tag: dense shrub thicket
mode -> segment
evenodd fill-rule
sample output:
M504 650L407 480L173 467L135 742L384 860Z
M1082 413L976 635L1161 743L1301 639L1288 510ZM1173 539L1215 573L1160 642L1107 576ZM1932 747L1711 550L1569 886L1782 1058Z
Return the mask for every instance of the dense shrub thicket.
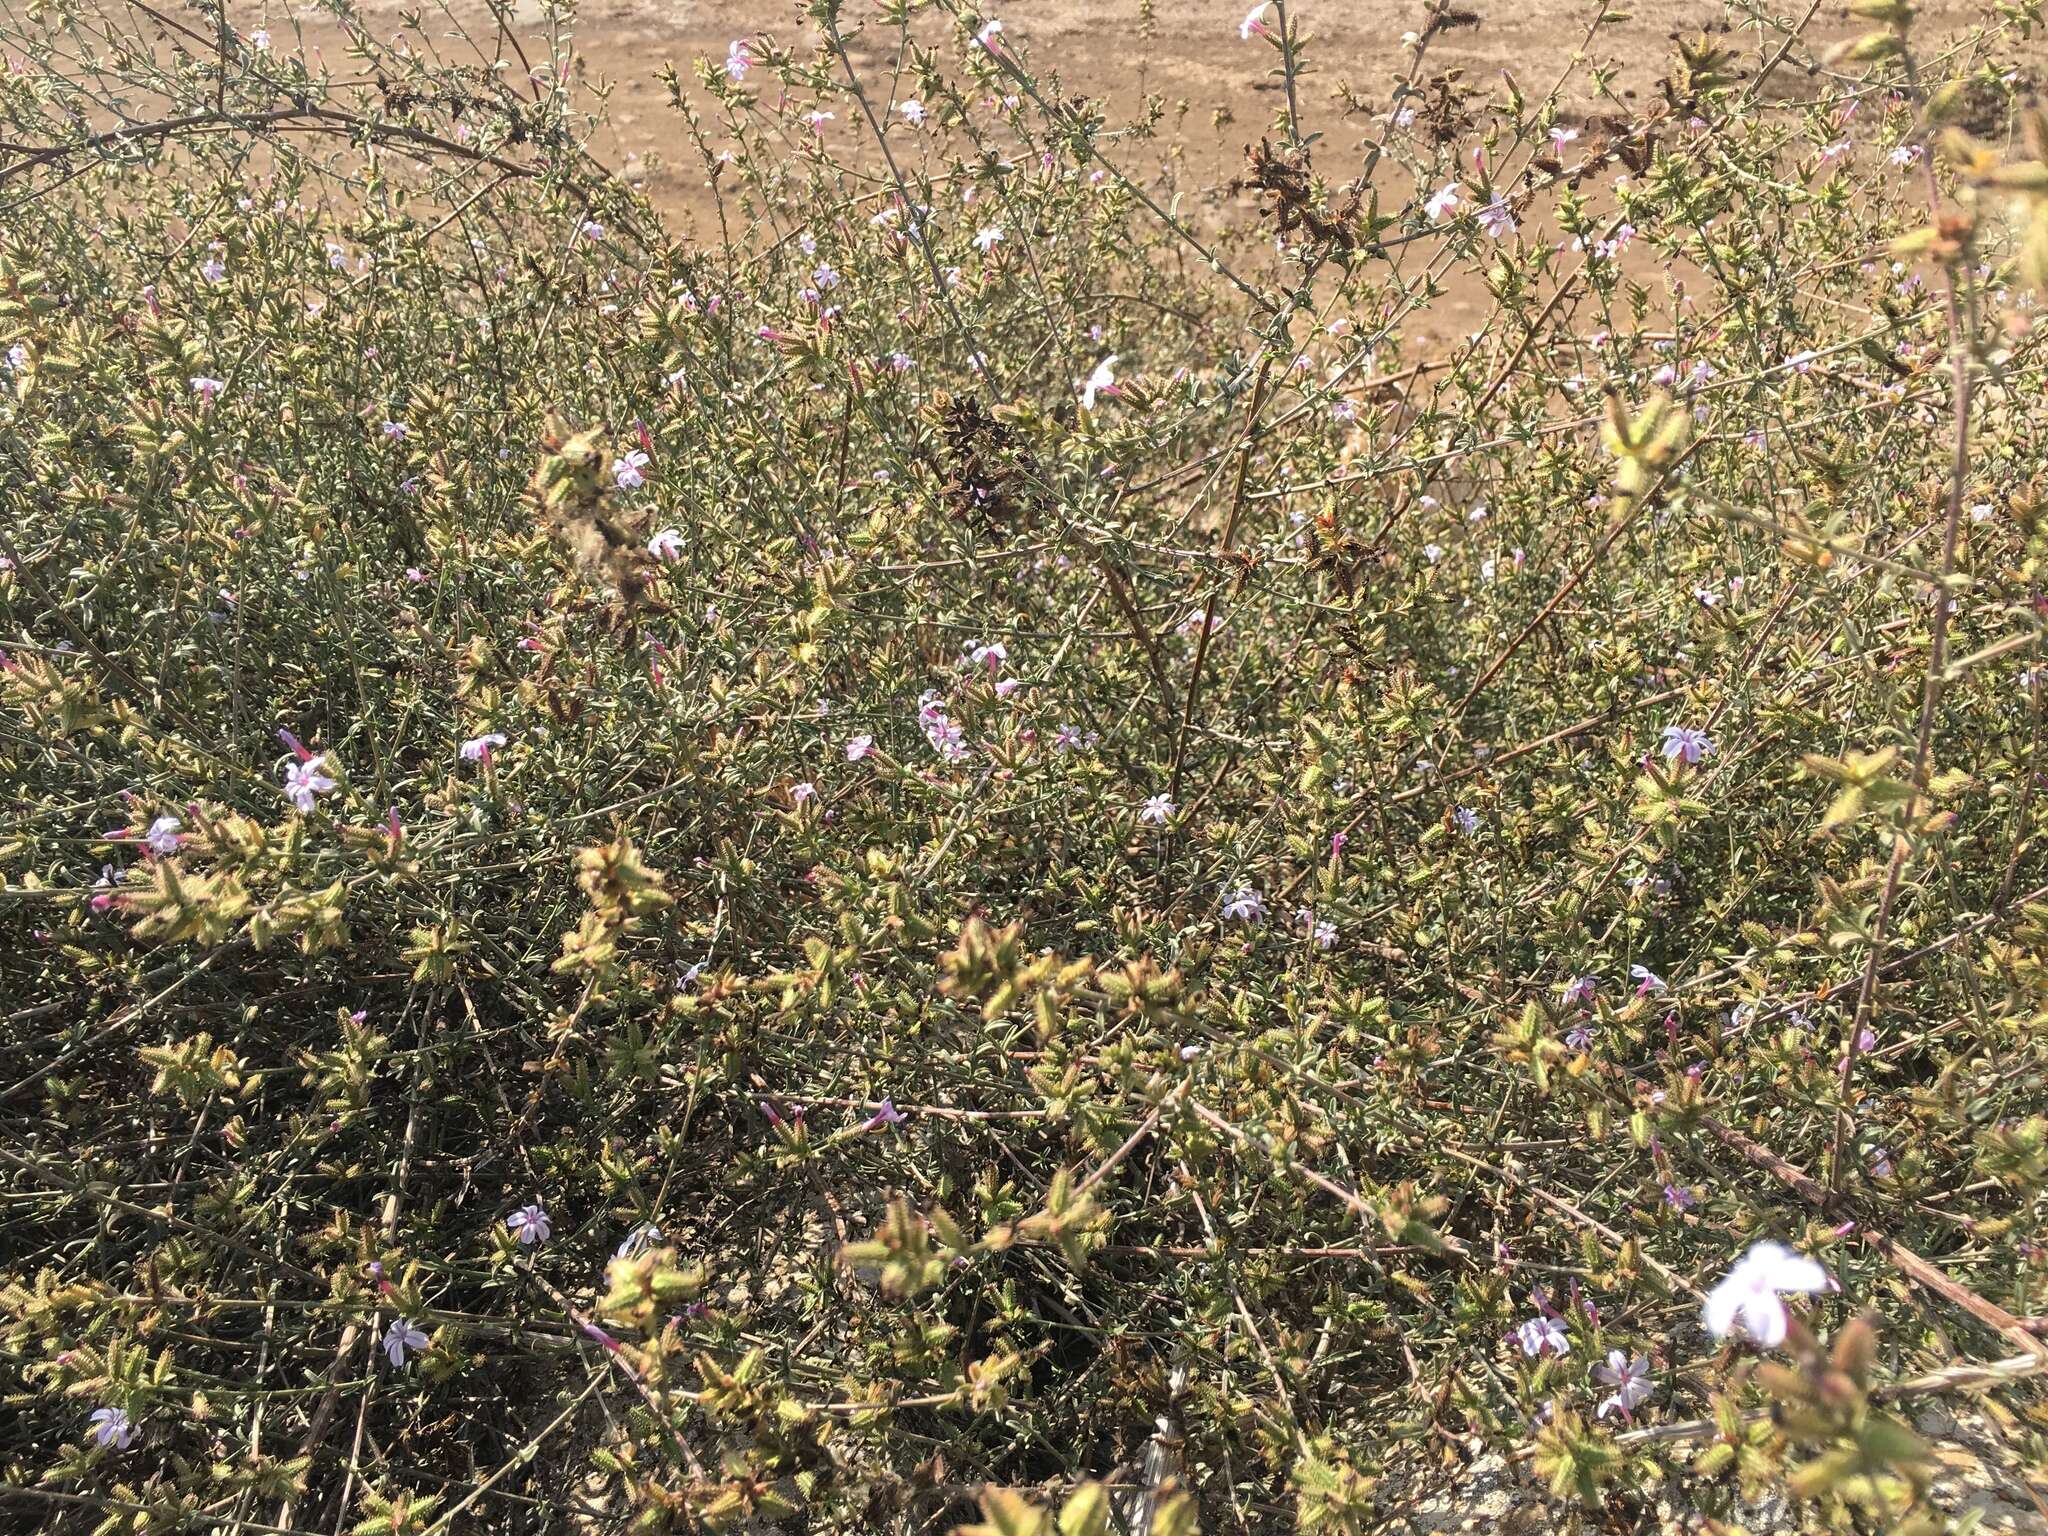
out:
M327 48L190 9L36 7L6 20L0 94L0 915L0 1501L15 1529L996 1531L1395 1530L1481 1452L1526 1469L1560 1523L1653 1524L1658 1503L1733 1522L1774 1489L1837 1529L1947 1529L1897 1399L2000 1381L2014 1454L2040 1458L2048 910L2040 822L2043 351L2032 333L2046 145L2023 111L2033 7L2002 4L1964 38L1921 36L1896 0L1859 0L1846 51L1758 13L1678 48L1653 109L1614 96L1597 49L1543 99L1438 70L1439 6L1372 96L1328 92L1297 5L1216 24L1286 99L1215 219L1156 165L1166 111L1113 128L1009 27L945 0L847 16L820 0L795 46L756 35L670 85L725 238L689 245L583 152L592 130L556 12L553 57L327 17ZM1445 342L1444 294L1484 297L1484 327Z

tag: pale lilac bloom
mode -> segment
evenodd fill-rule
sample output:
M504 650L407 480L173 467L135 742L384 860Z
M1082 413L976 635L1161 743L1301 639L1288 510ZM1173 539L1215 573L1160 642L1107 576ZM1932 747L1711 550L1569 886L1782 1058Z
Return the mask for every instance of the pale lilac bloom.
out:
M397 442L405 440L409 435L409 427L404 423L394 420L385 420L381 427L382 434L390 441Z
M1681 760L1688 764L1696 764L1714 751L1714 745L1705 732L1698 729L1675 724L1665 726L1662 752L1667 760Z
M207 376L194 376L189 381L192 391L209 404L213 403L225 388L225 382L219 379Z
M914 127L922 126L927 119L927 111L920 100L914 98L899 104L898 110L908 123Z
M101 1407L92 1414L89 1421L91 1437L102 1450L111 1445L125 1451L132 1443L137 1433L128 1414L120 1408Z
M1582 975L1567 983L1562 994L1564 1002L1591 1005L1598 988L1597 978L1591 975Z
M729 78L735 82L741 81L756 62L749 40L741 39L730 42L727 56L723 67Z
M1460 186L1456 183L1449 183L1437 190L1425 203L1425 211L1432 222L1441 222L1459 207Z
M1118 360L1118 354L1109 354L1098 363L1083 384L1081 391L1081 402L1084 410L1093 412L1098 395L1115 395L1120 393L1112 367Z
M163 857L176 853L180 845L182 824L179 818L166 814L155 819L145 833L145 843L152 853Z
M873 739L871 735L859 734L848 740L845 747L845 755L848 762L859 761L873 751Z
M1475 835L1480 828L1480 819L1476 811L1460 804L1454 811L1454 821L1461 834L1468 836Z
M1638 964L1630 967L1630 977L1637 983L1636 994L1641 997L1654 992L1666 990L1666 984L1663 979L1645 966Z
M1662 1191L1665 1202L1680 1212L1694 1209L1697 1200L1687 1188L1666 1182Z
M647 477L645 472L650 462L648 454L637 448L614 460L611 468L617 487L623 491L632 491L640 488L646 484Z
M1568 1047L1576 1051L1588 1051L1593 1044L1596 1034L1594 1027L1582 1022L1574 1025L1566 1034L1565 1041Z
M1245 886L1226 891L1221 914L1227 919L1257 924L1265 916L1265 906L1262 896L1255 887Z
M1338 936L1338 931L1334 923L1327 920L1312 920L1310 927L1310 937L1317 948L1326 951L1333 947Z
M615 1252L615 1257L621 1259L633 1258L651 1246L661 1242L664 1235L661 1228L650 1221L640 1225L631 1230Z
M987 642L976 646L969 652L968 665L976 667L986 667L991 673L1000 670L1002 663L1008 659L1007 648L1000 642Z
M1164 792L1148 798L1139 809L1138 818L1140 823L1158 826L1166 826L1176 810L1175 805Z
M208 282L217 284L225 280L227 268L217 255L210 256L200 269L201 276Z
M1239 32L1240 40L1249 40L1255 36L1271 36L1264 19L1270 7L1270 0L1263 1L1253 8L1240 23Z
M286 798L303 814L309 814L314 810L315 797L335 788L337 782L322 771L325 754L316 754L287 766L283 788Z
M808 781L804 781L793 785L790 792L792 800L795 804L801 805L815 798L817 792L814 784Z
M494 748L506 746L508 740L503 733L491 732L464 741L459 749L462 760L489 762Z
M1508 205L1503 198L1496 196L1477 213L1478 222L1488 237L1497 241L1516 231L1517 226Z
M1515 1337L1524 1354L1531 1358L1537 1358L1547 1353L1560 1357L1569 1353L1570 1346L1566 1327L1561 1319L1546 1315L1539 1315L1524 1322L1515 1330Z
M898 1110L891 1099L885 1098L879 1105L871 1117L863 1123L862 1129L870 1131L879 1130L903 1123L908 1118Z
M676 528L665 528L651 538L647 546L649 554L656 560L668 563L680 560L683 553L683 537Z
M1781 1293L1814 1294L1831 1288L1827 1272L1814 1260L1772 1241L1754 1245L1707 1297L1703 1311L1704 1324L1716 1338L1726 1337L1738 1328L1761 1346L1774 1347L1783 1342L1787 1332L1789 1319Z
M1567 145L1578 139L1580 135L1577 129L1559 126L1553 126L1548 133L1555 150L1561 151Z
M258 28L249 34L248 41L252 50L259 53L268 52L271 48L272 44L270 35L267 30Z
M506 1220L506 1226L517 1238L521 1246L533 1246L546 1241L551 1234L551 1220L543 1207L538 1204L529 1204L511 1214Z
M426 1350L430 1339L411 1319L395 1318L386 1328L382 1346L393 1368L402 1368L408 1351L415 1353Z
M1880 1179L1888 1179L1893 1176L1894 1168L1887 1151L1881 1147L1870 1152L1870 1165L1873 1176Z
M1640 1354L1630 1357L1618 1350L1610 1351L1606 1365L1595 1367L1592 1374L1601 1383L1615 1388L1614 1392L1600 1403L1595 1417L1605 1419L1611 1411L1617 1411L1626 1419L1631 1418L1633 1409L1652 1395L1653 1389L1650 1378L1651 1368L1649 1360Z
M1004 30L1004 23L998 19L991 19L983 25L977 33L975 39L976 43L991 53L997 52L1000 46L997 39Z

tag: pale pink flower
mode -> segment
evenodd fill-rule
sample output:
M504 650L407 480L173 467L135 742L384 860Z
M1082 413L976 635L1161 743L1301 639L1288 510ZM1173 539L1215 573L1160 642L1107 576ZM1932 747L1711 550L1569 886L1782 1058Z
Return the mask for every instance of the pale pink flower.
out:
M1250 40L1253 36L1270 37L1271 34L1265 22L1265 17L1270 8L1270 0L1263 0L1244 17L1239 26L1240 40Z
M1632 1417L1632 1410L1652 1394L1650 1361L1644 1355L1626 1356L1619 1350L1610 1351L1606 1365L1595 1367L1592 1374L1601 1383L1615 1388L1614 1392L1600 1403L1595 1417L1603 1419L1616 1410L1626 1419Z
M647 547L650 555L659 562L670 563L681 560L684 548L682 535L677 529L667 528L660 531L650 539Z
M460 757L466 761L479 761L487 764L491 761L493 749L507 745L507 737L503 733L491 732L464 741L460 748Z
M1768 1240L1754 1245L1708 1296L1703 1311L1704 1324L1716 1338L1726 1337L1738 1328L1761 1346L1774 1347L1783 1342L1790 1322L1781 1293L1812 1294L1830 1289L1831 1281L1819 1262Z
M166 857L177 852L180 845L182 824L179 818L167 814L157 817L145 832L145 843L152 853Z
M316 797L335 788L338 783L323 771L325 754L315 754L287 765L283 789L286 798L304 815L313 812Z
M741 81L756 62L749 40L741 39L731 41L723 67L729 78L735 82Z
M845 754L847 762L856 762L868 755L873 749L873 737L867 734L859 734L849 739L845 747Z
M514 1212L506 1221L507 1227L517 1238L521 1246L533 1246L546 1241L551 1234L551 1220L543 1207L536 1203L528 1205Z
M1158 826L1166 826L1177 809L1167 794L1161 793L1148 798L1140 808L1137 819L1140 823Z
M1452 214L1459 206L1461 189L1457 183L1449 183L1438 189L1425 203L1425 212L1433 222L1441 222Z

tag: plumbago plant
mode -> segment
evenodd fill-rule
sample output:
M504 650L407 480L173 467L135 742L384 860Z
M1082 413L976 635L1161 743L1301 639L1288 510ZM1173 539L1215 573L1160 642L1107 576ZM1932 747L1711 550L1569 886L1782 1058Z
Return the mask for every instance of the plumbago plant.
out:
M1386 78L1329 89L1302 5L1217 19L1218 49L1282 86L1225 211L1197 218L1160 108L1115 127L1003 21L947 0L853 12L819 0L796 37L747 36L668 84L721 238L690 244L598 163L564 9L541 43L324 12L302 32L239 30L214 8L40 6L1 21L0 563L0 999L0 1492L23 1526L102 1531L784 1530L1038 1532L1403 1529L1490 1455L1567 1529L1687 1520L1929 1532L1952 1528L1910 1400L1998 1389L2016 1456L2042 1456L2048 880L2039 838L2045 369L2032 306L2048 260L2048 127L2026 108L2031 5L1938 33L1896 0L1768 16L1680 44L1648 109L1602 64L1607 12L1554 82L1468 81L1438 58L1461 13L1428 7Z

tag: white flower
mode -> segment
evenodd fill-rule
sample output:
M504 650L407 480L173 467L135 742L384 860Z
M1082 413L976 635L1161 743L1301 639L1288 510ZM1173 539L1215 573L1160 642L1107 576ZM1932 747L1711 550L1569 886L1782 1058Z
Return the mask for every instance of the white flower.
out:
M646 1223L632 1229L616 1250L615 1257L623 1259L635 1257L649 1246L662 1242L664 1235L660 1227L653 1223Z
M460 747L460 757L467 761L488 761L493 748L506 746L507 739L503 733L491 732L464 741Z
M402 1368L407 1352L420 1352L428 1346L429 1338L411 1319L395 1318L386 1328L382 1346L393 1368Z
M1727 1337L1737 1326L1758 1344L1772 1348L1785 1340L1789 1318L1780 1293L1811 1294L1827 1290L1832 1282L1820 1264L1773 1241L1755 1244L1707 1297L1702 1315L1705 1325L1716 1338Z
M315 754L303 760L290 763L286 769L283 791L287 799L303 814L310 814L314 808L315 797L336 787L336 781L323 772L324 754Z
M1534 1358L1548 1353L1561 1357L1569 1353L1570 1346L1566 1327L1561 1319L1540 1315L1526 1321L1517 1328L1515 1336L1525 1355Z
M1652 1394L1653 1388L1650 1379L1650 1361L1640 1353L1632 1358L1615 1349L1609 1353L1606 1366L1595 1366L1592 1374L1599 1382L1617 1389L1599 1404L1596 1417L1603 1419L1612 1411L1618 1411L1627 1419L1634 1408Z
M1005 238L1004 233L1000 226L991 225L981 228L974 237L972 243L985 255L989 254L997 244Z
M1425 203L1425 212L1432 221L1441 222L1459 207L1460 188L1457 183L1449 183L1437 190Z
M730 41L728 54L723 67L729 78L736 82L741 81L755 62L749 41L743 39Z
M155 819L148 828L145 837L146 844L151 851L160 856L169 856L177 851L181 841L181 821L176 816L164 815Z
M1248 40L1254 36L1269 36L1264 21L1265 16L1270 7L1268 0L1263 0L1244 17L1239 27L1240 40Z
M1577 129L1559 126L1554 126L1548 133L1554 148L1561 151L1565 146L1578 139L1580 135Z
M673 562L681 559L683 552L683 538L678 529L666 528L651 537L647 547L650 555L658 561Z
M506 1224L522 1246L533 1246L546 1241L551 1234L551 1221L544 1208L537 1204L530 1204L514 1212L506 1219Z
M641 450L635 449L614 460L611 468L616 484L621 491L629 491L638 489L646 484L646 469L650 462L649 456Z
M1671 723L1664 728L1663 755L1669 760L1682 760L1688 764L1696 764L1714 751L1714 745L1703 731Z
M898 111L908 123L914 127L922 126L927 119L927 112L920 99L913 98L899 104Z
M1004 30L1004 24L999 19L991 19L983 25L976 35L975 41L986 50L993 53L997 50L998 45L996 39Z
M253 51L261 53L270 51L272 45L270 35L266 29L257 29L250 34L248 40Z
M1116 378L1112 367L1118 359L1118 354L1109 354L1099 361L1082 386L1081 401L1084 410L1093 412L1098 394L1116 394Z
M103 1407L96 1410L90 1417L90 1435L102 1450L113 1444L124 1451L131 1445L136 1433L128 1414L123 1409Z
M1177 808L1164 792L1148 798L1141 806L1137 818L1140 823L1158 826L1166 826Z
M1226 891L1221 913L1225 918L1250 923L1256 923L1262 920L1265 912L1263 898L1256 888L1245 886Z

